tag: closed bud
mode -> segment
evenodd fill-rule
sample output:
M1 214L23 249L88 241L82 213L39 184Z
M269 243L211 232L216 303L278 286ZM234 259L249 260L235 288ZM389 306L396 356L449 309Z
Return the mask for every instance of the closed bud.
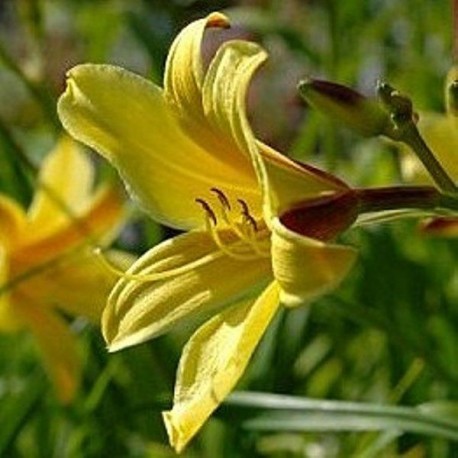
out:
M390 114L393 120L398 123L412 121L416 116L413 111L413 105L411 100L406 96L402 94L387 83L382 82L378 84L377 91L380 100Z
M381 104L389 115L391 122L386 125L384 135L394 140L400 140L404 137L406 128L408 129L418 122L419 116L413 109L412 100L385 82L379 82L377 86L377 94Z
M386 127L389 122L389 117L376 100L365 96L345 86L331 82L320 80L308 79L303 81L299 85L299 91L302 96L309 104L362 135L367 136L373 136L384 134Z

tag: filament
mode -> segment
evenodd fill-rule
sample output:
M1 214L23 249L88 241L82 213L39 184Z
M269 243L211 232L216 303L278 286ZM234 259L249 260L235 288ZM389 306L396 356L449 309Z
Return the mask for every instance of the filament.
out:
M172 278L188 272L191 270L208 263L214 260L221 255L217 253L211 253L203 256L191 262L185 264L179 267L154 273L138 273L138 274L122 271L109 260L103 253L103 249L99 247L93 251L102 266L110 272L121 279L143 282L156 282Z
M206 229L213 239L215 243L222 252L236 259L245 260L252 260L261 257L266 258L270 258L270 249L263 244L260 240L261 232L258 227L257 222L251 214L247 203L241 199L236 199L241 208L239 215L242 221L237 221L232 214L234 211L228 198L222 191L217 188L211 188L210 191L215 194L220 204L220 214L223 220L226 224L235 234L239 238L239 242L227 243L221 239L220 231L217 230L218 220L215 212L209 204L203 199L199 198L194 200L203 207L205 215L205 223ZM239 250L245 246L249 251L242 252Z
M210 218L206 218L206 226L207 230L211 235L214 241L220 250L227 255L233 258L241 260L252 260L257 259L257 256L253 256L252 254L247 253L243 253L237 252L234 248L234 243L232 246L227 244L222 241L218 232L215 226L211 224Z

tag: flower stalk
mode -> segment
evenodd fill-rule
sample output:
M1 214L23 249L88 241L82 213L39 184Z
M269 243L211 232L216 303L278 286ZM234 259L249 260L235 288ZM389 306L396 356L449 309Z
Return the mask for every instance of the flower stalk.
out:
M408 208L430 210L434 211L442 209L443 210L458 211L458 199L452 195L443 194L434 187L430 186L391 186L393 187L365 188L355 190L359 204L359 214L380 211L404 209Z
M432 152L420 134L415 122L415 116L410 99L401 94L387 83L379 83L377 92L381 102L390 114L393 126L385 132L385 135L394 140L404 143L411 148L424 165L438 187L445 193L458 194L458 188Z

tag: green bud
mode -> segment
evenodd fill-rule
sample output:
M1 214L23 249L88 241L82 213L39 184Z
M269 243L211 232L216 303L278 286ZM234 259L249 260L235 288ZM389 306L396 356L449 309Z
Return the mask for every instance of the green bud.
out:
M418 121L418 116L414 111L412 101L406 96L402 94L387 83L379 82L377 86L377 94L380 101L389 116L391 122L386 127L384 135L394 140L400 140L404 135L404 130L413 126Z
M376 136L384 133L386 126L389 122L389 117L379 104L375 99L366 97L359 93L345 86L331 82L320 80L308 79L303 81L299 85L299 91L302 96L309 104L362 135L367 136Z

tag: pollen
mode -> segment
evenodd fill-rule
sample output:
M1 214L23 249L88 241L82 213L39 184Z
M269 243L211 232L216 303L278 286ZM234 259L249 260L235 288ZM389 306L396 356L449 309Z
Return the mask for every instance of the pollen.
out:
M233 205L225 193L217 188L211 188L212 200L217 202L216 207L209 204L209 200L198 198L194 200L203 208L205 219L205 225L207 230L220 250L230 257L241 260L251 260L259 258L270 258L270 251L269 232L266 227L261 227L251 213L248 204L242 199L235 200L237 205Z

